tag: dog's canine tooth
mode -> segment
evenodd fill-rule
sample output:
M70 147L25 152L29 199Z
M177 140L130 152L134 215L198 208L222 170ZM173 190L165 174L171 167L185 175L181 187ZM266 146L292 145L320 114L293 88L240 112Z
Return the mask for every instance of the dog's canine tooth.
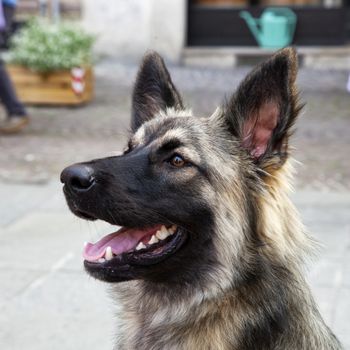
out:
M105 258L106 260L110 260L114 257L113 256L112 250L110 246L108 246L105 253Z
M148 243L149 244L154 244L159 242L158 238L154 235L153 234L151 238Z
M141 242L136 246L136 250L140 250L146 248L146 246Z
M106 261L105 258L101 258L97 260L99 261L97 262L102 263Z
M161 239L162 235L160 230L159 229L156 233L156 237L161 240L162 240L162 237Z
M85 248L88 243L86 240L84 243L84 246Z

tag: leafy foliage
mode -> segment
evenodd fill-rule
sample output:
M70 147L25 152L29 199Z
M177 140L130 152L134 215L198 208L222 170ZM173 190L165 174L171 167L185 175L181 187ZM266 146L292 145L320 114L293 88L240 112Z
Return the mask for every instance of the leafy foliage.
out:
M87 65L92 63L92 46L94 42L94 37L81 29L66 23L54 24L41 20L33 19L18 32L15 34L11 41L9 59L11 63L22 65L32 70L44 73L49 72Z

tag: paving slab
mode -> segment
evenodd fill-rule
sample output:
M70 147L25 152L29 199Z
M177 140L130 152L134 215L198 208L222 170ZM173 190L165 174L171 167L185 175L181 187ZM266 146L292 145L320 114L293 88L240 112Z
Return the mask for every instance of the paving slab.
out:
M92 280L82 273L70 273L58 271L43 277L40 283L33 283L8 303L0 309L0 342L2 348L7 350L32 349L40 350L49 349L56 350L97 349L112 349L113 331L113 319L115 312L113 304L109 303L103 286Z
M111 349L118 315L118 306L111 298L106 284L98 282L87 276L83 270L81 254L82 244L85 240L95 240L111 230L110 225L103 223L87 223L75 217L68 211L61 193L61 184L57 181L39 185L0 183L0 196L14 194L9 199L14 204L6 206L1 200L1 217L6 219L0 220L0 318L0 347L7 350L31 349L35 350L60 349ZM308 274L311 285L322 314L328 323L343 342L347 349L350 350L350 303L350 192L321 192L305 190L296 192L293 197L310 232L322 243L317 256L310 261Z

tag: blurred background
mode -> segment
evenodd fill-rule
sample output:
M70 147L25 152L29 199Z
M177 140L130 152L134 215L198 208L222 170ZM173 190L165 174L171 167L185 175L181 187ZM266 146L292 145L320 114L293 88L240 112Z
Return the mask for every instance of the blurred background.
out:
M322 314L346 348L350 349L350 106L350 0L123 0L105 1L83 0L39 1L31 0L2 1L4 17L7 23L1 27L2 60L0 64L11 84L4 85L4 80L0 79L1 108L0 143L0 349L111 349L119 306L111 299L107 286L93 280L83 272L81 253L84 241L95 241L111 228L101 223L87 223L72 216L66 208L59 181L60 170L71 163L115 154L124 148L129 123L131 90L139 61L146 50L155 49L165 57L175 83L196 115L210 115L223 99L234 91L240 81L254 65L269 57L279 47L294 45L299 53L300 70L298 80L302 100L306 104L293 139L296 174L293 198L309 230L322 244L317 257L310 262L307 274ZM12 103L4 103L9 95L19 109L12 113Z

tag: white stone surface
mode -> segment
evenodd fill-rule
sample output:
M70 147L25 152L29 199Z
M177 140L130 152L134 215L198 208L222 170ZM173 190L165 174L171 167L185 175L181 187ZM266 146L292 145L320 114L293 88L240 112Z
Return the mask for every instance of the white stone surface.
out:
M179 62L185 45L186 29L186 0L151 0L152 5L151 10L150 33L150 48L156 50L170 61Z
M185 15L186 4L185 0L120 0L97 2L93 0L83 0L83 24L86 29L97 35L96 50L98 54L135 61L140 59L146 50L157 50L167 59L175 62L179 61L184 44L185 32Z

